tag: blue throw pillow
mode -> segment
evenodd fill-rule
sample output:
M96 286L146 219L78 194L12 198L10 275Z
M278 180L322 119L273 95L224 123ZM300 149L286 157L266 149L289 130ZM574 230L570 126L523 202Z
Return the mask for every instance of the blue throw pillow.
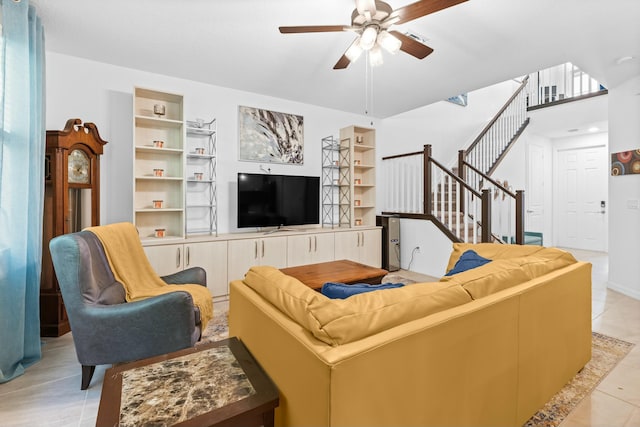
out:
M349 284L328 282L323 285L321 289L321 293L329 298L336 299L344 299L356 294L368 292L385 289L399 288L405 285L401 283L389 283L374 285L361 283L355 284Z
M491 262L491 260L480 256L475 251L471 250L466 250L460 257L452 269L445 274L445 276L449 276L469 270L486 264L487 263Z

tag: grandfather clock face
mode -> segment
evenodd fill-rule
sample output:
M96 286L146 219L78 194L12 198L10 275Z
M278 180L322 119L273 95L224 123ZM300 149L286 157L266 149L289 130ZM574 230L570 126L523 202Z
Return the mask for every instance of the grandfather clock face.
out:
M85 152L79 149L75 149L70 152L68 159L68 182L71 184L90 184L90 171L91 161Z
M93 202L94 197L98 197L97 192L93 185L92 179L93 175L92 170L92 158L82 149L77 148L70 150L67 159L67 182L68 188L67 193L68 201L67 205L68 209L66 217L67 223L67 232L76 232L92 225L94 216L93 209L95 206Z

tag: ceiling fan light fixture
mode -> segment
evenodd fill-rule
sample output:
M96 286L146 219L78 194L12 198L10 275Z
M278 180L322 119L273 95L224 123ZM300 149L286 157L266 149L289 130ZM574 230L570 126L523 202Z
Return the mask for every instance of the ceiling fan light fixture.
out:
M369 64L371 67L375 67L379 66L383 64L383 57L382 52L379 46L376 44L369 52Z
M402 43L400 40L388 32L386 31L381 31L378 35L377 39L377 43L388 52L391 54L396 54L400 50Z
M360 46L359 41L360 43L360 38L358 38L354 40L354 41L345 52L345 56L349 59L349 61L353 63L354 62L360 57L363 51L363 50Z
M376 26L370 25L365 28L360 38L359 45L363 50L369 50L373 48L376 43L376 41L378 34L378 30Z

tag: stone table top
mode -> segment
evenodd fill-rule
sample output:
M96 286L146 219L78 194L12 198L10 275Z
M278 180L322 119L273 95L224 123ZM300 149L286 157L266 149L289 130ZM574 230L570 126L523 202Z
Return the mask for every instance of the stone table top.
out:
M129 427L145 425L160 426L189 425L200 419L195 425L212 425L252 411L256 408L276 408L279 399L277 389L237 338L231 338L214 343L210 343L169 354L115 366L106 371L98 416L97 425Z
M222 346L129 370L122 373L122 387L120 417L120 427L134 427L142 425L170 426L222 407L255 394L255 390L228 346Z

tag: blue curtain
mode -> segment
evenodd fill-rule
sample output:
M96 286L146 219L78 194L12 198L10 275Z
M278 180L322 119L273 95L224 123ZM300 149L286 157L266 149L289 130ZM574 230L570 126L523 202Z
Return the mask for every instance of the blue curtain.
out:
M24 369L41 359L39 313L39 295L41 264L44 185L44 160L45 138L44 111L44 39L43 28L34 8L25 0L0 0L2 8L2 31L0 51L0 123L1 127L0 140L0 384L24 373Z

